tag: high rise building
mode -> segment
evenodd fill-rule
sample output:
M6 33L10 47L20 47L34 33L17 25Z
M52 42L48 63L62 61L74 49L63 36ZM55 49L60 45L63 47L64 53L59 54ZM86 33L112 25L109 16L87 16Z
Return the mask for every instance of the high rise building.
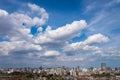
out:
M101 63L101 70L107 70L107 64L105 63Z

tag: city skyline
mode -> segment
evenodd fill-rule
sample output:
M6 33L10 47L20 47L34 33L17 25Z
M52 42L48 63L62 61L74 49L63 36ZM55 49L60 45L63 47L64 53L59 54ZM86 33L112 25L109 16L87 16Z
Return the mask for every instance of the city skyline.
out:
M120 40L119 42L120 36L120 15L119 17L120 9L120 0L106 0L102 1L94 0L58 0L16 0L4 0L0 1L0 67L26 67L28 66L33 67L37 67L43 65L50 67L61 66L72 67L76 66L87 67L100 67L101 62L102 63L106 63L109 67L120 67Z

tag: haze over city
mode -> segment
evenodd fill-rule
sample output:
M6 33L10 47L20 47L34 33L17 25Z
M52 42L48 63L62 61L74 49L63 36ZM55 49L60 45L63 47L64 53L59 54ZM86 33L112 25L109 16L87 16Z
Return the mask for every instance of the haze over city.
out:
M72 67L76 66L85 67L100 67L101 62L102 63L106 63L109 67L120 67L120 0L1 0L0 3L0 67L38 67L42 66L49 67L57 67L61 66Z

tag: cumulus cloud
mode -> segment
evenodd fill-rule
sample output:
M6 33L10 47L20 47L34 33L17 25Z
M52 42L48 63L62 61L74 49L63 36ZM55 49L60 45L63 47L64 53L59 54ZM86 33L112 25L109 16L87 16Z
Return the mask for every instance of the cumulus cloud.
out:
M49 18L48 14L45 9L38 6L34 4L28 3L28 7L31 8L32 11L35 12L40 16L41 16L41 18L35 17L34 16L33 21L34 25L41 25L45 24L45 23L48 19Z
M32 11L28 13L31 13L32 15L32 12L37 11L37 13L39 16L32 17L26 14L21 14L23 13L16 12L9 14L7 11L0 9L0 25L1 23L0 30L0 38L1 36L4 37L7 35L7 36L15 34L20 34L18 33L22 34L21 30L19 29L25 29L25 28L30 30L31 27L35 25L38 26L42 26L46 22L48 18L48 14L45 10L45 9L38 6L34 4L28 4L28 6ZM26 25L23 25L24 24Z
M49 42L48 43L56 42L60 42L68 40L72 38L80 35L82 29L83 30L86 26L87 24L85 20L81 20L79 21L74 21L70 24L65 24L67 25L58 28L54 30L53 29L52 31L50 26L47 27L49 28L47 28L45 33L41 34L38 36L37 37L35 40L36 43L40 43L41 44Z
M37 58L45 60L47 58L53 59L52 58L59 60L57 61L84 61L86 57L74 56L69 56L69 57L63 53L72 53L72 54L76 53L85 52L86 51L87 53L93 51L95 52L93 53L101 53L101 48L93 44L98 44L104 42L108 42L109 40L109 38L99 33L88 37L86 40L78 42L74 42L70 44L69 45L69 40L71 40L71 39L81 35L81 31L86 28L87 24L85 20L73 21L72 23L61 26L53 30L51 26L49 26L43 31L42 25L44 25L48 19L49 18L48 14L44 8L41 8L41 7L34 4L30 4L30 3L26 5L30 8L31 11L27 12L31 14L35 14L38 16L31 16L28 14L18 13L20 12L9 13L5 10L0 9L0 38L7 38L10 40L8 41L1 41L0 44L0 54L5 55L14 54L11 56L18 54L18 55L24 53L22 54L26 54L29 58L33 58L34 56L34 59ZM38 27L37 30L38 31L37 35L33 36L35 35L30 34L32 25L33 26L37 26ZM62 55L63 54L65 55Z
M109 40L109 38L99 33L98 34L94 34L94 35L88 37L84 42L86 44L91 44L104 42L108 42Z
M61 54L57 51L51 51L53 50L49 51L46 51L44 55L44 56L48 57L49 56L57 56Z
M14 53L16 51L22 51L27 50L30 51L28 50L33 51L31 50L37 51L41 51L42 49L43 48L39 45L36 45L29 42L23 41L19 41L9 42L3 41L5 42L0 42L0 54L5 55L9 55L10 52Z
M2 38L6 38L6 37L10 39L10 41L6 42L7 41L0 42L0 48L1 46L0 53L7 55L11 52L26 50L33 50L40 51L42 49L46 49L42 51L44 51L49 47L39 46L42 44L46 44L46 46L49 46L48 42L49 43L51 43L52 47L55 46L59 46L63 47L65 42L66 45L66 40L68 40L77 36L80 36L81 30L83 30L86 26L87 24L85 20L75 21L74 20L71 24L67 24L64 26L62 26L54 30L49 26L46 29L44 33L41 33L42 29L43 28L39 27L38 29L40 32L36 37L36 39L34 35L30 34L30 27L34 25L40 26L43 25L47 21L48 17L48 15L44 8L42 8L34 4L30 4L29 2L28 6L31 10L30 14L31 13L36 13L37 11L37 15L41 17L32 17L26 14L24 14L16 12L10 14L6 11L4 10L0 10L0 15L1 21L0 19L1 27L0 31L1 29L0 35ZM60 54L59 52L52 50L48 51L46 51L44 55L41 56L56 56ZM32 41L34 37L35 43L33 43ZM39 43L39 45L37 44L36 43ZM59 45L56 45L57 44ZM3 45L5 46L2 46Z
M91 51L100 52L101 50L99 47L91 45L92 44L97 43L108 42L109 40L109 38L99 33L100 34L95 34L91 36L88 37L85 41L77 42L69 44L63 48L64 52L65 52L69 53L74 51L75 52L80 52L78 53L85 51Z
M32 50L35 51L41 51L42 49L43 48L39 45L33 43L32 40L34 35L30 34L31 30L31 27L35 25L38 27L41 27L46 22L48 18L48 14L45 9L38 6L34 4L28 4L28 6L31 10L32 11L27 11L32 14L33 13L36 11L39 16L29 16L28 14L24 14L19 12L9 13L5 10L0 9L0 38L5 39L3 38L7 38L10 40L8 41L4 41L0 42L0 54L5 55L9 55L9 53L13 53L17 51L21 51L21 52L26 50L27 51L23 53L27 53Z
M4 11L5 10L0 9L0 16L4 16L8 15L8 12Z
M103 56L101 57L112 56L113 57L118 56L119 58L120 54L120 51L118 46L113 46L115 47L109 47L105 49L102 49L101 52L100 51L98 55Z

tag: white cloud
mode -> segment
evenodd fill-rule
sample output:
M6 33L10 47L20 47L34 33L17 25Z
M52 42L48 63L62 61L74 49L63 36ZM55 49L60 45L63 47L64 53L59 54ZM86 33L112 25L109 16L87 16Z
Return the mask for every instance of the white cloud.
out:
M94 27L97 26L95 25L102 21L106 16L107 18L107 14L103 11L100 12L95 14L95 17L92 18L90 24L89 22L88 27L91 27L89 28Z
M30 33L30 29L26 27L23 27L25 26L21 24L25 23L29 24L26 26L30 25L28 26L32 26L31 21L32 23L32 19L28 16L23 14L18 13L14 13L8 14L5 10L1 10L3 11L0 11L0 16L1 14L0 19L1 17L0 22L1 26L0 27L0 37L5 38L7 37L11 39L11 40L26 39L26 40L32 38L32 35Z
M6 55L10 55L8 54L12 52L14 53L16 51L22 51L29 50L27 51L31 50L40 51L42 50L42 47L39 45L34 44L32 41L34 35L30 34L31 30L31 27L35 25L37 25L39 27L39 31L41 26L41 25L45 24L46 20L47 22L48 16L48 15L44 8L42 8L34 4L28 4L28 6L31 10L32 11L27 11L32 14L37 12L37 15L35 16L29 16L26 11L26 14L20 13L19 12L9 13L5 10L0 9L0 37L4 39L4 38L8 38L10 40L8 41L4 41L0 42L0 54ZM37 8L34 8L35 7Z
M35 12L37 12L35 13L41 16L41 18L35 17L33 19L33 23L36 25L41 25L45 24L45 23L48 19L49 17L45 9L40 7L41 6L34 5L36 4L30 4L29 2L28 7L31 8L32 11Z
M120 51L118 46L114 46L116 47L109 47L104 49L104 47L101 51L100 53L99 51L99 55L104 57L107 56L113 56L111 57L118 56L119 58L120 54Z
M69 44L63 48L64 50L64 52L68 52L73 51L77 52L77 51L81 52L79 51L93 51L98 52L102 50L99 48L99 47L91 45L92 44L97 43L108 42L109 40L109 38L104 36L105 35L103 35L99 33L100 34L95 34L91 36L88 37L85 41L77 42Z
M21 30L19 29L29 29L29 33L27 34L28 36L30 32L30 28L35 25L38 26L42 26L47 21L49 16L48 15L44 8L42 8L34 4L28 4L28 7L31 8L32 11L28 13L34 14L32 13L36 13L35 11L37 11L37 12L36 16L34 18L32 15L32 17L26 14L21 14L23 13L16 12L9 14L7 11L0 9L0 25L1 23L0 29L1 27L0 32L0 37L3 36L1 37L5 36L4 37L6 36L18 34L22 34ZM37 9L35 8L33 7L37 7ZM26 25L23 25L24 24Z
M86 22L83 20L79 20L81 21L75 21L71 24L68 24L59 28L55 30L51 30L47 32L47 35L51 38L56 39L60 39L64 37L65 39L68 35L68 37L74 37L79 35L82 29L84 29L86 26Z
M36 43L40 43L43 44L41 43L54 42L60 42L68 40L72 38L80 35L82 29L83 30L86 26L87 24L85 20L81 20L79 21L75 21L70 24L65 24L67 25L58 28L54 30L51 30L50 26L47 27L49 28L47 28L45 33L41 34L38 36L37 37L35 40Z
M5 42L0 42L0 54L5 55L10 55L8 54L12 52L13 53L16 51L28 50L32 50L41 51L42 49L43 48L39 45L37 45L24 41L19 41L9 42L3 41Z
M78 58L73 59L76 61L83 61L85 59L81 57L80 59L80 57Z
M67 56L63 55L65 56L58 56L57 59L59 61L83 61L87 58L86 57L76 56Z
M99 33L98 34L94 34L94 35L88 37L84 42L86 44L91 44L104 42L108 42L109 40L109 38Z
M86 57L75 56L69 57L68 56L68 55L63 54L66 56L64 56L59 53L70 52L77 52L86 51L87 53L93 51L95 54L100 53L102 52L100 48L98 46L94 46L94 44L96 44L109 41L109 38L99 33L88 37L85 41L82 41L69 44L68 43L67 41L77 36L80 36L82 30L86 28L87 24L85 20L75 21L74 20L71 24L67 24L58 28L54 30L49 26L46 28L45 32L41 32L43 31L43 28L41 26L47 21L49 17L47 13L44 8L41 8L41 7L34 4L30 4L29 2L28 6L31 10L30 14L36 13L37 17L32 17L27 14L17 13L19 12L11 13L11 14L4 10L1 10L0 8L0 25L1 23L0 30L0 37L4 38L6 37L10 39L10 41L9 42L5 41L0 42L0 54L4 55L8 55L18 51L22 51L27 54L28 57L31 58L35 57L36 59L41 58L45 59L49 57L52 57L53 59L53 56L57 58L59 62L60 61L84 61ZM39 33L36 36L36 38L34 35L30 34L30 30L31 26L35 26L33 25L37 25ZM100 17L95 19L90 25L93 25L99 22L104 16L100 16ZM61 49L63 49L63 51L59 52L54 50L54 49L58 49L57 45ZM47 47L50 46L55 47L51 49ZM34 42L31 41L34 39ZM44 46L42 45L47 44ZM25 25L22 24L24 23Z
M105 5L107 7L113 6L111 5L119 4L120 2L120 0L112 0Z
M84 44L84 42L77 42L75 43L69 44L63 48L64 50L64 52L68 52L73 51L77 52L77 51L81 52L79 51L90 51L88 50L93 51L100 50L100 48L96 46L91 46L87 44Z
M8 15L8 12L4 11L5 10L0 9L0 16L4 16Z
M46 51L44 55L45 56L57 56L61 54L57 51L49 50L51 51Z
M93 10L94 10L96 3L97 2L94 2L86 6L86 8L84 12L85 13L87 13Z

